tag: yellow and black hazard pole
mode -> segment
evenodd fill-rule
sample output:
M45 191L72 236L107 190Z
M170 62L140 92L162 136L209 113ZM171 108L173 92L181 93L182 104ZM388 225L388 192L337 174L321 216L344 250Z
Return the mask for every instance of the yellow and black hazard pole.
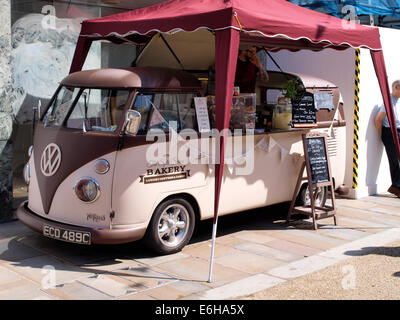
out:
M360 72L360 49L355 49L355 80L354 103L354 123L353 146L353 175L352 188L355 189L357 188L358 180L358 151L359 129L359 94Z

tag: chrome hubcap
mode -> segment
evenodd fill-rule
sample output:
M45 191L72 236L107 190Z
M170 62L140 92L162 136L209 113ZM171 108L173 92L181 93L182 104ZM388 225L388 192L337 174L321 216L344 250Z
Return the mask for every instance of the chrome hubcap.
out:
M158 235L160 240L164 245L169 246L176 246L180 244L184 239L187 233L189 225L189 215L187 210L184 206L177 204L172 204L165 209L160 216L158 223Z
M316 206L320 206L322 203L324 197L325 191L326 190L322 187L318 187L317 190L313 189L314 193L316 192L315 204ZM309 191L308 186L305 193L305 205L311 205L311 200Z

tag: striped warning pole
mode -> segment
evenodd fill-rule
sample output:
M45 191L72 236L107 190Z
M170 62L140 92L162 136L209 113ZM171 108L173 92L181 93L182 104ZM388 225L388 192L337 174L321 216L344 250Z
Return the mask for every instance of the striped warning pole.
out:
M359 95L360 69L359 71L360 63L360 49L355 49L355 80L354 103L354 124L353 147L353 177L352 188L355 189L357 188L358 180L358 156L359 122Z

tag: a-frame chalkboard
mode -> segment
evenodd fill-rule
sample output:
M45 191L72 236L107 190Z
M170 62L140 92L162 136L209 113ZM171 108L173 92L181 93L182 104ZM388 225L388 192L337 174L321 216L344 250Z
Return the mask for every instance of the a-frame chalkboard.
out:
M305 214L313 218L313 226L316 231L317 227L316 220L331 217L333 217L336 226L336 216L334 188L330 168L329 159L327 151L326 134L313 132L310 132L302 135L303 140L304 156L305 158L300 171L288 215L287 220L288 224L292 215L296 213ZM315 205L316 195L316 190L320 187L330 187L331 205L329 208L328 206L320 207ZM296 198L303 180L307 180L310 197L310 205L295 207ZM306 168L306 178L303 178L304 168Z

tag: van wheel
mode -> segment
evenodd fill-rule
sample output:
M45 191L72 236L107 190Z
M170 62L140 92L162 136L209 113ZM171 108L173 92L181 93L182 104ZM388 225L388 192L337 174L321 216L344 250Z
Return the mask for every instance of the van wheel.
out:
M156 209L147 229L145 240L146 245L159 254L170 254L178 252L188 243L192 236L195 223L195 216L194 211L189 202L181 198L173 198L161 203Z
M311 200L309 191L307 182L306 184L303 184L300 190L299 194L297 198L297 205L303 206L307 206L311 205ZM315 204L315 206L318 206L323 207L325 204L327 196L327 187L318 187L317 192ZM315 193L315 189L314 187L314 191Z

